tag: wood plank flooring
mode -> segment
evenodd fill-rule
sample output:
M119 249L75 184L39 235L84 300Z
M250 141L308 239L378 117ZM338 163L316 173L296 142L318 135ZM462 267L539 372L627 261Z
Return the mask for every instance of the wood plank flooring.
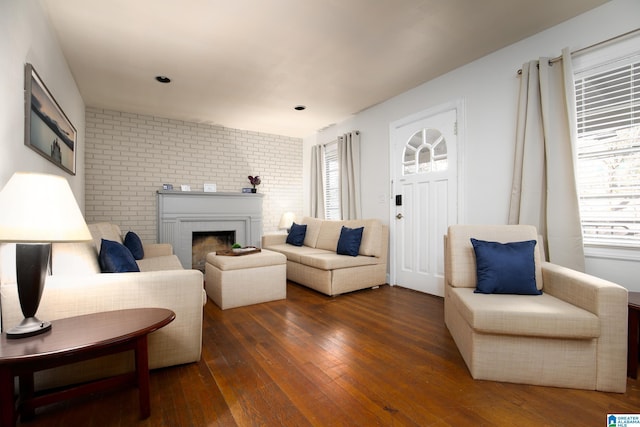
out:
M33 421L18 425L33 426L411 426L604 426L607 413L640 413L640 388L637 380L629 380L626 394L606 393L473 380L444 324L442 299L401 288L385 286L331 298L289 282L287 300L222 311L209 300L204 310L203 353L199 363L151 371L152 417L142 421L138 419L137 390L121 390L41 408Z

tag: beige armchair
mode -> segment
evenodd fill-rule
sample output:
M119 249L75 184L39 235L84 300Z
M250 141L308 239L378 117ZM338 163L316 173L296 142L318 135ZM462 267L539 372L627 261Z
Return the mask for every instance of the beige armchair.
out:
M474 293L476 286L476 256L470 238L503 243L538 239L535 227L523 225L495 226L457 225L449 227L445 242L445 322L473 378L477 379L616 392L626 392L627 314L627 290L619 285L579 272L543 261L540 255L539 241L534 250L537 287L543 291L542 295L486 294Z

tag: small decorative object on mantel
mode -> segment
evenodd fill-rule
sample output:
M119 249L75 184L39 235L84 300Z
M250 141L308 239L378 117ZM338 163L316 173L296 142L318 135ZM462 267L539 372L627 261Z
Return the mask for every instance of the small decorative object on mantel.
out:
M172 191L174 189L172 184L163 184L163 190Z
M257 192L256 186L260 184L261 182L261 180L259 176L254 176L256 177L250 176L248 176L248 178L253 187L252 191L250 192L255 193Z

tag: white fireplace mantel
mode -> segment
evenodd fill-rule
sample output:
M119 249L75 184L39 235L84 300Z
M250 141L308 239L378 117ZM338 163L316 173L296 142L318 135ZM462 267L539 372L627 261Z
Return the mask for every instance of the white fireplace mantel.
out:
M243 245L251 245L259 247L262 234L262 194L258 193L195 192L158 191L158 242L163 243L171 243L184 268L191 268L192 258L192 232L220 231L235 231L236 241Z

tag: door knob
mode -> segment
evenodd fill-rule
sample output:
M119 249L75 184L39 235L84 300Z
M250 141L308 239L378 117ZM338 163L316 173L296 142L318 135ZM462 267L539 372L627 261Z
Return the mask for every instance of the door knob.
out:
M398 213L396 216L397 219L402 219L403 217L402 213Z

